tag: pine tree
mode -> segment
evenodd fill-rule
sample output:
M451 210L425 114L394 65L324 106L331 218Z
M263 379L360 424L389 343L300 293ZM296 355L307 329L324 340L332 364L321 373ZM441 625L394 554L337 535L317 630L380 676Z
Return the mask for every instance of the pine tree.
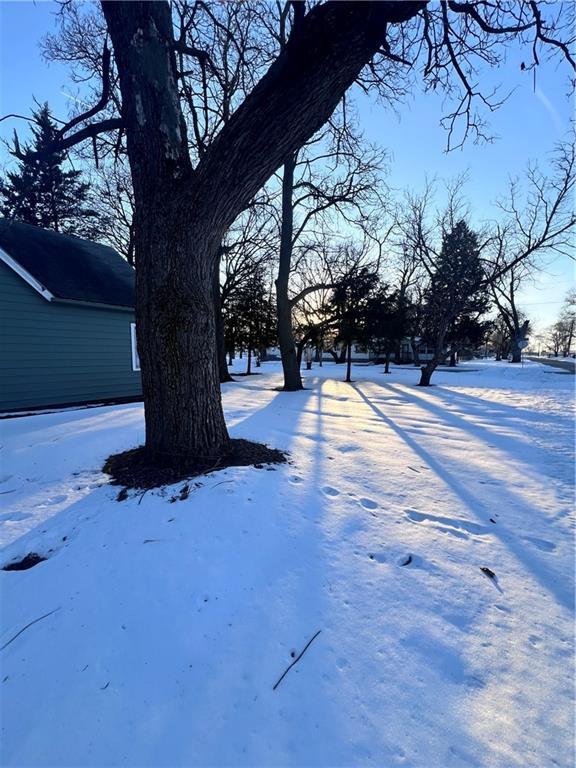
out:
M54 141L57 134L57 127L51 116L48 104L44 104L39 110L33 113L35 124L32 143L24 147L23 156L16 171L7 171L5 180L0 180L0 209L2 216L60 232L72 234L95 240L98 236L97 215L87 204L89 185L81 180L81 170L64 170L65 153L54 153L36 154Z
M433 372L444 356L446 343L449 338L450 330L455 328L458 322L465 317L479 317L489 309L489 300L484 279L485 275L480 253L480 247L477 234L469 228L465 221L461 220L443 236L441 250L425 296L423 331L423 337L434 350L433 357L421 370L420 386L428 386Z
M229 314L229 323L236 343L247 351L247 375L251 374L252 351L259 351L274 342L276 337L275 329L271 323L271 317L273 317L273 310L263 270L256 268L249 281L239 288Z

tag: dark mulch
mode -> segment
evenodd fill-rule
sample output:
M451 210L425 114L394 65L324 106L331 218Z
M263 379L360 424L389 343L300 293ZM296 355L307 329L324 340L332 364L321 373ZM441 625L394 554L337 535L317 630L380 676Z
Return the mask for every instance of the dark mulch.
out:
M30 569L39 563L45 561L47 558L41 556L35 553L30 553L20 560L9 564L3 567L2 570L7 571L17 571Z
M112 483L127 488L148 489L170 484L229 467L240 466L254 466L261 469L264 464L279 464L287 461L287 453L262 444L242 439L232 439L229 453L217 460L197 460L188 462L176 467L160 466L143 446L111 456L106 460L103 471L112 476Z
M253 376L262 375L262 373L260 372L253 371L249 373L245 372L237 373L239 372L234 372L234 376L246 377L247 376Z

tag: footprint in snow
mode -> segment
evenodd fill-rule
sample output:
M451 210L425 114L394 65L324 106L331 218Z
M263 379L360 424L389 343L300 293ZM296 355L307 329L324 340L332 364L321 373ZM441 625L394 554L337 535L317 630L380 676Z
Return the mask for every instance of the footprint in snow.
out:
M49 499L45 502L37 506L42 507L51 506L59 504L67 500L67 494L62 494L53 497Z
M16 512L8 513L0 515L0 522L14 522L24 520L32 517L32 513Z
M525 537L525 540L531 543L537 548L542 551L547 552L552 552L556 550L556 545L546 540L535 537Z
M324 486L322 490L324 494L330 497L337 497L340 493L340 491L334 488L329 486Z
M373 510L377 509L379 505L374 501L368 498L360 498L359 500L362 507L368 510Z
M289 477L289 482L293 483L294 484L299 484L303 482L303 478L299 476L295 475Z
M386 562L386 557L384 553L382 552L375 552L369 554L369 559L376 562L382 563Z

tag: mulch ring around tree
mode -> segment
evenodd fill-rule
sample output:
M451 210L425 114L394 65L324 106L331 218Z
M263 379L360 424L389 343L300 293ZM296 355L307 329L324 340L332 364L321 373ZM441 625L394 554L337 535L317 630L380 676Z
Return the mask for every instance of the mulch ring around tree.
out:
M177 467L159 465L143 446L110 456L104 464L103 471L112 477L112 484L124 486L125 489L148 489L171 484L229 467L242 466L252 466L259 468L266 464L276 464L285 463L288 458L286 452L244 439L232 439L230 452L219 459L209 459L185 463Z

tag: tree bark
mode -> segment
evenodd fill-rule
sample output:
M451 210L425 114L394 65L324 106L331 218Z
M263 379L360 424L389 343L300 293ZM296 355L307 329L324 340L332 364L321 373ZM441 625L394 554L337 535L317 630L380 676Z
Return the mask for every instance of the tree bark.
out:
M521 363L522 359L522 348L519 344L525 340L528 334L529 322L525 321L520 327L517 322L511 335L511 342L510 346L511 354L511 363Z
M429 361L420 368L421 374L420 380L417 386L429 386L431 382L431 378L437 367L444 358L445 354L444 349L444 343L449 325L451 321L447 321L441 328L437 336L433 355L430 361Z
M449 367L456 367L457 363L457 352L454 348L452 351L451 349L450 356Z
M213 261L203 258L194 258L195 253L215 255L218 244L211 242L200 221L196 232L190 230L188 215L174 206L168 206L168 210L159 217L157 207L147 215L149 223L139 222L137 245L139 267L136 276L138 347L141 362L143 391L145 402L146 446L156 463L175 466L198 460L215 460L228 451L229 441L223 415L219 391L219 377L216 356L216 331L213 289ZM162 230L169 227L171 236L167 243Z
M296 162L296 153L294 153L284 162L282 190L282 217L278 275L276 281L277 319L278 333L284 379L284 391L297 391L303 389L300 373L300 360L297 355L292 323L292 307L288 292L293 242L293 195L294 173Z
M421 374L420 380L418 385L423 387L430 386L431 378L436 366L434 368L430 368L428 364L420 368Z

